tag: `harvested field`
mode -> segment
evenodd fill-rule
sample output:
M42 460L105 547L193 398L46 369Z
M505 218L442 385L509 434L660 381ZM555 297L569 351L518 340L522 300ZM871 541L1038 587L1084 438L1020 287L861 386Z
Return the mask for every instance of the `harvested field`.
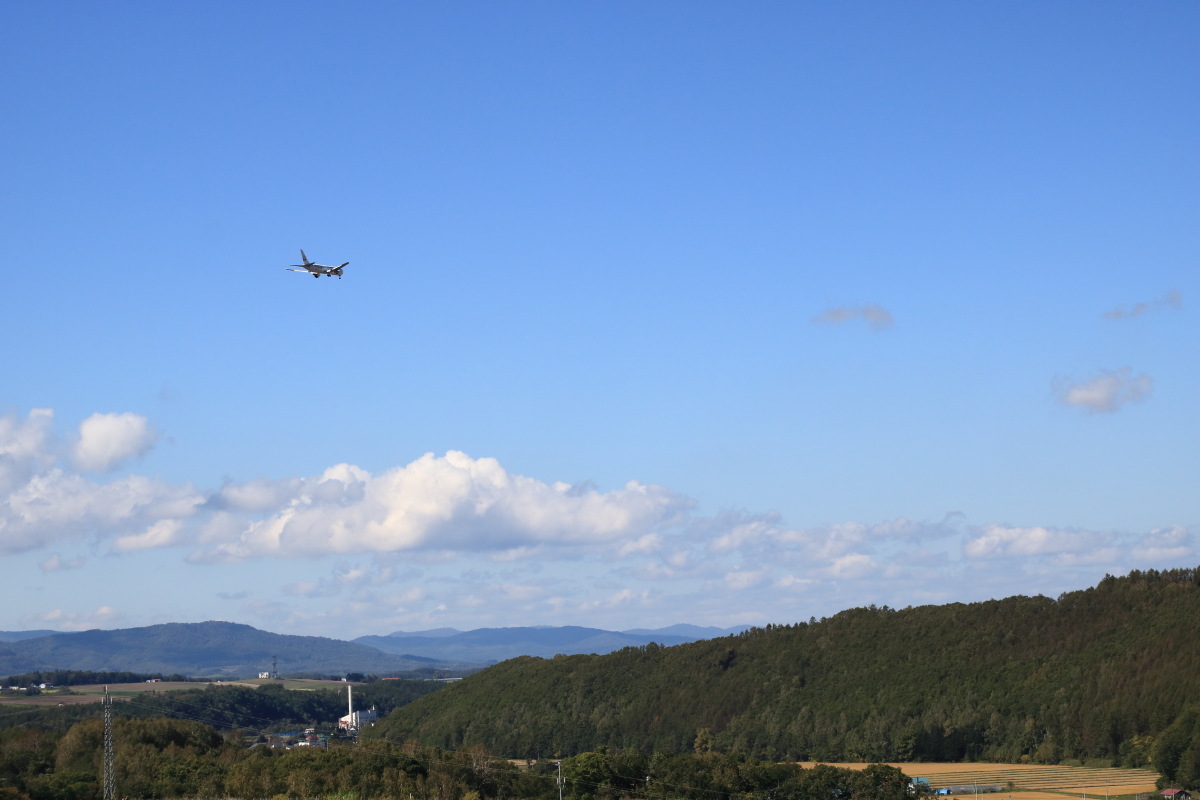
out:
M1001 785L1005 790L993 795L1006 798L1009 793L1020 793L1020 800L1061 800L1065 797L1080 797L1101 798L1154 793L1159 773L1146 769L1099 768L1036 765L1030 764L894 763L911 777L927 777L934 789L950 786L987 785ZM862 763L832 764L848 768L864 768ZM964 799L975 797L972 791L957 796Z

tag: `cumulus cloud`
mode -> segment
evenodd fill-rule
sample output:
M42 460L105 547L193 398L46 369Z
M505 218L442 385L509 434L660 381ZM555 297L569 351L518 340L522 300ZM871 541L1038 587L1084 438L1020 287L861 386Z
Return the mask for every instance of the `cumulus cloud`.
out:
M1161 297L1153 300L1137 302L1131 306L1121 305L1101 315L1106 319L1119 320L1134 318L1159 309L1170 308L1178 309L1182 307L1182 298L1180 292L1176 290L1170 290Z
M86 472L105 472L116 468L130 459L143 455L153 447L158 435L149 427L146 417L131 413L95 413L81 423L77 440L72 449L72 456L77 467Z
M828 308L820 314L812 318L812 322L823 324L841 324L856 320L863 320L875 331L880 331L892 326L894 321L890 312L878 305L869 304L864 306L852 307L841 306Z
M13 414L0 415L0 497L25 482L35 473L53 465L54 459L51 433L54 417L53 411L49 409L32 409L24 420Z
M1092 413L1108 413L1115 412L1128 403L1141 401L1153 392L1153 379L1144 373L1134 375L1128 366L1117 370L1107 370L1088 380L1077 382L1066 379L1057 379L1054 384L1055 393L1063 404L1085 408Z
M229 483L209 494L135 474L103 483L71 468L93 472L107 470L151 448L156 437L144 417L133 414L94 414L82 423L77 440L61 451L51 433L54 413L42 409L22 419L14 414L0 415L0 554L20 553L67 540L109 541L115 553L188 545L196 548L190 560L200 562L234 561L260 556L320 556L330 554L417 552L427 559L465 551L513 561L540 556L546 548L604 549L611 557L637 558L663 547L660 531L686 516L694 501L661 487L632 481L615 490L603 491L589 484L549 483L506 471L497 460L451 451L440 457L429 453L407 465L373 474L349 464L334 465L317 476ZM64 562L50 560L46 570L63 568Z
M190 516L205 499L189 487L182 487L139 476L132 476L106 484L98 484L56 467L33 475L23 484L10 491L0 504L0 554L25 552L56 541L94 537L98 538L144 531L156 522Z
M609 492L589 483L572 485L509 473L498 461L453 451L374 473L343 463L311 476L231 482L207 492L135 475L103 480L79 472L75 441L61 445L52 432L53 413L39 410L23 418L0 414L0 556L45 548L40 567L45 573L91 566L60 544L74 540L125 558L169 548L197 563L234 562L258 558L337 557L343 560L314 574L257 582L254 593L229 591L222 599L242 601L242 613L271 626L372 628L388 624L512 624L513 618L571 625L585 611L594 624L618 624L633 606L648 616L669 605L715 623L766 622L785 608L824 613L871 602L893 602L897 596L944 603L938 587L967 586L981 598L1021 591L1013 576L1053 574L1062 589L1133 564L1195 563L1195 530L1172 526L1141 534L1001 525L971 526L960 513L933 522L906 518L790 527L776 513L720 512L707 517L694 513L694 500L665 488L632 481ZM112 623L120 614L109 608L80 614L60 609L34 620L64 630ZM118 463L125 448L115 448L92 465ZM1005 570L979 570L983 560L1005 561Z
M659 486L630 482L620 489L604 492L591 487L581 490L563 483L551 484L508 472L493 458L474 459L464 453L451 451L441 458L429 453L407 465L373 475L351 465L339 465L314 478L288 483L286 504L273 513L244 527L232 539L194 553L195 561L232 561L259 556L308 556L335 553L386 552L414 550L471 551L508 551L541 545L589 546L606 543L650 546L654 542L643 538L688 510L693 501ZM227 487L221 493L225 500L239 495L240 487Z
M141 534L157 522L190 517L205 499L191 488L134 475L107 483L98 483L59 465L60 458L73 466L80 459L91 467L109 466L149 445L153 437L143 419L134 415L134 423L126 429L124 422L110 424L113 418L123 418L127 415L94 415L81 426L81 435L75 444L62 451L51 431L53 412L45 409L32 410L23 421L16 414L0 415L0 555L30 551L60 541Z

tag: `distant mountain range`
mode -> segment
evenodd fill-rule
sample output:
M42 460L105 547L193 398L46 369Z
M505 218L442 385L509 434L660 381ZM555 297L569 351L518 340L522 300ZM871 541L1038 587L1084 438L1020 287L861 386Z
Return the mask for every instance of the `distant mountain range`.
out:
M0 642L7 642L20 641L33 638L38 638L58 633L58 631L48 630L30 630L28 631L16 631L10 632L4 631L0 631Z
M464 671L523 655L550 657L556 654L604 653L652 642L669 645L728 634L729 630L682 625L655 631L616 632L582 627L528 627L481 629L464 632L447 628L409 633L399 632L386 636L366 636L351 642L327 638L276 634L229 622L163 624L139 628L62 633L51 631L0 631L0 676L55 670L121 671L187 675L195 677L246 678L270 670L276 656L281 675L366 673L387 674L441 670Z
M657 630L637 629L618 632L578 626L484 628L464 632L449 628L415 632L398 632L383 636L366 636L355 639L356 643L372 646L385 652L450 661L490 664L520 656L552 657L556 655L605 654L630 646L643 646L652 642L666 646L719 637L742 631L745 626L726 629L688 625L677 625Z

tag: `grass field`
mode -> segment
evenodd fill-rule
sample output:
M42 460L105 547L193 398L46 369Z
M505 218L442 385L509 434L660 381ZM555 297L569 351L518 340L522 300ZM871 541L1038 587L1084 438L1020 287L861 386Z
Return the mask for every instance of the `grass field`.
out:
M895 763L910 777L927 777L933 788L974 785L1002 785L1004 791L980 797L1007 800L1010 795L1019 794L1018 800L1063 800L1067 798L1111 798L1134 798L1154 793L1159 773L1146 769L1098 768L1018 764L944 763ZM864 768L864 763L843 763L831 765L850 768ZM952 796L962 800L974 800L974 791Z
M146 682L106 685L101 684L66 687L71 693L63 693L58 690L47 690L37 696L9 695L0 698L0 706L15 705L58 706L101 702L106 688L117 702L140 694L201 689L211 685L234 685L254 688L269 683L282 683L286 690L312 690L320 688L339 688L351 685L341 681L298 679L269 680L265 679L249 679L240 681L188 682Z

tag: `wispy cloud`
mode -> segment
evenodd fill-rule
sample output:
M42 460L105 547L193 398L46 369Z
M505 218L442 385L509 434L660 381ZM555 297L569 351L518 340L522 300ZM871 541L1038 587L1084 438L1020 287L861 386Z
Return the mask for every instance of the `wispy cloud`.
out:
M1075 554L1095 550L1109 545L1113 539L1112 533L1067 530L1043 527L1013 527L1001 525L986 525L977 530L964 544L963 551L968 558L977 559L1000 557L1021 557Z
M1153 392L1153 379L1144 373L1134 375L1131 368L1125 367L1116 370L1107 370L1096 376L1083 381L1059 378L1054 381L1054 390L1060 401L1066 405L1082 407L1093 413L1112 413L1129 403L1143 400Z
M42 572L54 572L64 570L68 570L81 568L86 563L86 559L82 557L63 559L59 553L54 553L39 565Z
M59 609L23 616L22 620L25 624L65 631L80 631L103 627L109 629L117 626L124 620L124 615L110 606L102 606L91 612L72 612Z
M870 326L873 331L881 331L890 327L895 323L892 314L881 306L872 304L862 306L852 307L842 306L828 308L818 315L812 318L812 322L822 324L831 324L838 325L857 320L863 320Z
M1150 312L1162 309L1172 308L1177 309L1182 308L1182 298L1180 292L1176 290L1170 290L1161 297L1148 301L1137 302L1131 306L1121 305L1103 314L1103 318L1115 320L1123 320L1141 316Z

